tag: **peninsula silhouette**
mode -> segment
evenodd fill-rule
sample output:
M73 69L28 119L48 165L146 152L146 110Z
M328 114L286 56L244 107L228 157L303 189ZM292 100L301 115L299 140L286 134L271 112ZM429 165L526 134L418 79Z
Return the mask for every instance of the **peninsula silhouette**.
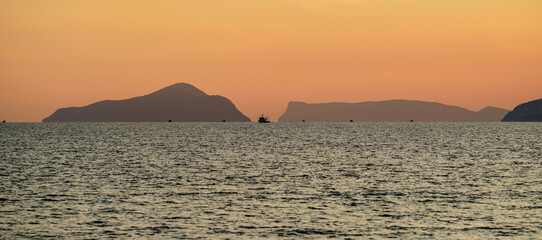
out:
M337 102L327 103L318 103L290 102L285 113L279 119L280 122L300 122L304 120L310 122L345 122L350 120L354 121L379 122L408 122L412 121L419 122L471 122L494 121L499 121L510 111L505 109L493 107L487 107L477 112L460 107L433 102L428 102L412 100L388 100L386 101L371 101L356 103L341 103Z
M509 112L501 121L507 122L511 121L526 122L538 122L542 121L542 99L537 99L539 100L535 100L525 103L521 104L515 107L513 111Z
M216 95L208 95L202 91L191 85L186 83L178 83L159 90L150 94L123 100L107 100L98 102L82 107L76 107L60 108L51 115L42 120L45 122L167 122L171 120L173 122L219 122L224 120L230 122L247 122L251 120L240 112L231 101L224 97Z

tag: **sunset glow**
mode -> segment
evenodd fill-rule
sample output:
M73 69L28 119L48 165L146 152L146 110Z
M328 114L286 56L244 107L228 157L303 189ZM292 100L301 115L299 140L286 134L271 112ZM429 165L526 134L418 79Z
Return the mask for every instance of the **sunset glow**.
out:
M542 0L481 0L477 1L391 0L237 0L137 1L133 0L63 1L16 0L0 2L0 120L38 122L61 107L80 106L107 99L123 99L147 94L177 82L188 82L208 94L225 96L253 121L263 112L274 121L284 112L289 101L320 102L359 102L372 100L405 99L432 101L478 110L488 105L510 109L518 104L542 97Z

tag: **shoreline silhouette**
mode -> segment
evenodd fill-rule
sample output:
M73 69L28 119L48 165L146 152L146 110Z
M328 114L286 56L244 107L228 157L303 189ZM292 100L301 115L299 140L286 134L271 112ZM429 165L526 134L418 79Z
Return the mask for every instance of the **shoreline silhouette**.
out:
M239 111L233 103L225 97L217 95L209 95L193 86L187 83L177 83L146 95L122 100L105 100L81 107L60 108L41 122L248 122L253 121ZM279 117L278 122L413 122L466 122L526 121L542 121L542 99L532 101L518 105L513 111L501 108L488 106L478 111L472 111L462 107L435 102L415 100L396 100L370 101L351 103L338 102L318 103L309 103L293 101L289 102L286 111ZM262 116L254 122L266 123L270 122L268 118Z

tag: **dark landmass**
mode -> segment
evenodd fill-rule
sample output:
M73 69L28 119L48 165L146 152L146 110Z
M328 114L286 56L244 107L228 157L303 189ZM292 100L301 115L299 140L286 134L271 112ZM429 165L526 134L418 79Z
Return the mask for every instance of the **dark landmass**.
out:
M82 107L78 107L60 108L50 116L44 119L43 122L167 122L170 120L174 122L219 122L223 120L230 122L245 122L251 120L241 113L230 100L221 96L209 95L189 84L185 83L178 83L162 89L147 95L123 100L105 100Z
M513 111L510 112L501 120L505 122L511 121L528 122L538 122L542 121L542 99L536 100L521 104L515 107Z
M477 112L456 106L446 105L440 103L408 100L389 100L374 102L371 101L358 103L320 103L310 104L302 102L290 102L285 113L279 119L280 122L298 122L302 121L323 122L345 122L350 120L357 121L378 122L376 121L384 122L419 121L426 122L430 121L435 122L473 122L500 121L509 110L493 107L487 107Z

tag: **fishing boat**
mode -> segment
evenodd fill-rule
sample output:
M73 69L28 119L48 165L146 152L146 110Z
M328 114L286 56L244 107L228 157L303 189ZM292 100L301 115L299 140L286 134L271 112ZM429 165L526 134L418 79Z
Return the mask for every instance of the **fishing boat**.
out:
M270 120L269 122L268 117L265 117L262 113L262 115L263 116L259 117L258 122L261 123L270 123Z

